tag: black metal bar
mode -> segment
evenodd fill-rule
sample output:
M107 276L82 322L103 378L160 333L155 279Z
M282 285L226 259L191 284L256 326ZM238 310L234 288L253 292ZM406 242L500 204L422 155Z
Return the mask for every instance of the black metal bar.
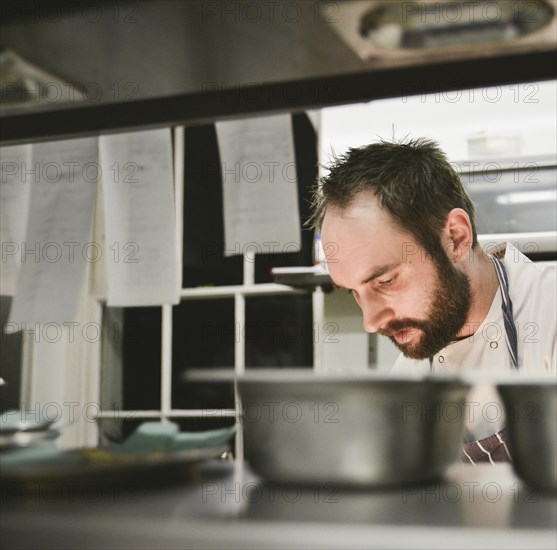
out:
M191 124L237 116L269 112L292 111L412 95L552 79L557 77L557 57L554 51L544 51L415 66L385 69L291 82L271 83L226 90L213 90L208 88L198 93L143 99L134 101L85 106L71 106L34 113L6 115L0 118L0 143L4 144L56 139L143 128L165 126L184 123Z

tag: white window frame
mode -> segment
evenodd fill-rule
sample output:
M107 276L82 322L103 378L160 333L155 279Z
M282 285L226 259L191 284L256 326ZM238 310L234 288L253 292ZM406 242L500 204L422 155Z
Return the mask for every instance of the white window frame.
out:
M81 422L77 422L72 431L64 433L60 441L62 447L98 446L99 432L96 420L127 418L169 420L175 418L202 418L231 417L239 427L242 408L236 382L234 386L234 409L172 409L172 338L173 332L172 305L163 305L161 325L161 383L160 408L149 410L100 410L100 405L94 415L82 408L100 403L101 339L91 344L77 338L70 346L66 341L57 345L31 341L25 342L22 364L22 403L27 404L37 402L80 403ZM243 256L243 281L241 285L200 288L181 288L180 301L205 299L234 298L235 343L234 354L234 369L235 379L245 373L245 344L242 336L245 325L245 297L307 293L307 291L276 283L254 283L254 255L250 252ZM176 236L179 277L181 281L183 241L184 144L185 126L172 127L173 142ZM102 303L92 290L91 269L88 275L79 316L82 325L92 321L101 324L102 320ZM323 328L324 310L324 294L318 286L312 294L312 306L314 327ZM322 337L313 338L313 369L319 370L323 357ZM235 438L236 460L242 461L244 457L242 429L237 429ZM61 418L62 424L72 422L71 413ZM55 368L56 376L52 375L50 366Z

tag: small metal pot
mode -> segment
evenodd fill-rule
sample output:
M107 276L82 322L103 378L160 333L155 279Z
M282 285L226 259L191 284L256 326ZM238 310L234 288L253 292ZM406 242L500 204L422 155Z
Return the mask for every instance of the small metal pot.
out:
M538 488L553 491L557 491L557 382L554 377L546 380L526 381L517 379L513 382L498 383L497 387L504 403L507 420L508 441L515 471L522 479L533 484Z
M281 482L315 483L332 482L345 485L372 486L426 481L437 478L459 455L462 446L464 427L464 403L470 385L455 379L398 377L373 373L363 376L327 376L301 373L285 375L279 372L272 376L254 373L240 378L238 384L242 405L246 456L253 470L265 479Z

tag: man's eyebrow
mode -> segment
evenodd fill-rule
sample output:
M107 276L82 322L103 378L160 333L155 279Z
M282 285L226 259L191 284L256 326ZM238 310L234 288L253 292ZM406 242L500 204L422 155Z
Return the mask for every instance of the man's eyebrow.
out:
M361 283L362 285L368 283L390 271L398 266L401 262L397 262L389 264L377 268L366 277Z

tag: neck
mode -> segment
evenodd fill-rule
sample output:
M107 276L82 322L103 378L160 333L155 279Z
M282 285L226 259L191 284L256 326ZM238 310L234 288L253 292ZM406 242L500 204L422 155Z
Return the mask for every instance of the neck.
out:
M465 338L473 335L487 316L495 295L499 287L499 283L493 262L483 251L478 245L473 252L473 259L465 265L465 271L469 278L472 291L472 299L469 313L466 322L457 336L457 339Z

